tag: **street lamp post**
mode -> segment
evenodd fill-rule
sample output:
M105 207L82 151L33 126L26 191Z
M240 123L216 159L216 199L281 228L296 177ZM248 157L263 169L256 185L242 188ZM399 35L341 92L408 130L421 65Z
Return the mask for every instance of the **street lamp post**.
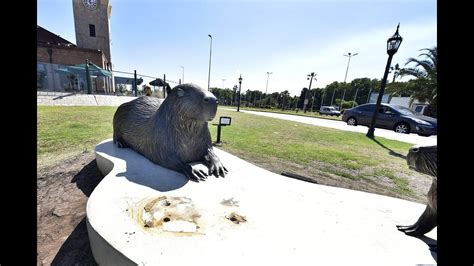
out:
M324 104L325 93L326 89L324 87L323 92L323 93L320 105L320 110L323 105L324 107L323 103Z
M267 80L266 84L265 97L267 96L268 82L270 73L271 74L273 74L273 72L267 72ZM259 105L261 108L261 96L263 95L260 95L260 99L259 99L260 101L260 105Z
M239 85L238 100L238 106L237 111L238 113L240 109L240 105L241 91L241 87L242 79L241 74L238 80L239 80Z
M370 98L372 90L372 87L370 87L368 96L366 104L367 103L369 103Z
M272 72L267 72L267 78L266 89L265 94L267 94L268 85L269 75L274 73Z
M366 136L370 138L374 138L375 123L382 99L383 96L389 70L393 55L397 52L403 39L399 34L399 28L400 24L398 24L395 34L387 40L387 52L389 56L387 62L384 75L382 81L376 104L372 118L370 127L366 135Z
M86 82L87 86L88 94L92 94L92 90L91 77L89 67L89 61L90 60L86 59L85 69L86 73Z
M211 63L212 47L212 35L210 34L207 35L210 37L210 49L209 64L208 82L208 91L210 91L210 77L211 67Z
M180 66L182 69L182 82L184 85L184 66Z
M355 104L356 99L358 92L358 88L359 88L357 85L356 91L353 102L352 107L353 108Z
M343 55L349 58L348 61L344 82L345 85L346 81L348 71L351 58L352 57L358 55L358 53L352 54L350 52L346 55ZM342 98L339 110L343 109L342 108L343 103L344 101L346 89L346 87L344 87L343 97Z
M316 75L318 75L313 72L312 73L307 75L307 80L310 80L309 88L307 92L305 94L304 100L304 104L303 109L304 113L306 113L306 109L308 101L307 96L311 89L312 79L316 80L315 74Z
M332 97L330 105L331 107L333 104L333 103L335 95L336 88L334 88Z
M225 88L224 83L225 85L225 80L227 79L220 79L223 81L223 85L222 89L224 90Z

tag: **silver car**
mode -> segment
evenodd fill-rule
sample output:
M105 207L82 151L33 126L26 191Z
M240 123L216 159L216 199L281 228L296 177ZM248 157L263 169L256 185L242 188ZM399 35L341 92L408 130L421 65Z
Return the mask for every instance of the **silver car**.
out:
M341 114L335 107L331 106L322 106L318 112L319 112L319 114L323 115L340 116Z

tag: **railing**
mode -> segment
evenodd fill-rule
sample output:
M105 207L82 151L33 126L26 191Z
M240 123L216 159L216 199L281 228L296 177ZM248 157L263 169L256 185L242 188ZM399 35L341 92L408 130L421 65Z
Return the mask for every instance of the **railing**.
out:
M91 88L89 92L87 85L86 71L82 71L74 66L37 62L37 92L57 92L77 94L115 95L134 96L148 95L161 98L166 97L167 92L166 88L170 88L175 85L180 84L181 81L177 82L172 80L167 80L165 74L161 77L145 75L136 71L131 72L115 70L111 71L112 76L103 75L103 73L91 71Z

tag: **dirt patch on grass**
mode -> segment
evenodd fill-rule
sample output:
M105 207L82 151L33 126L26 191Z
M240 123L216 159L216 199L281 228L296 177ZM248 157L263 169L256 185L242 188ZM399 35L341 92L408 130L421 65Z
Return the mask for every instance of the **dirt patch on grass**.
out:
M93 258L89 243L86 226L86 204L89 196L103 177L99 171L93 153L83 153L70 159L58 163L54 166L38 169L37 182L37 265L97 265Z

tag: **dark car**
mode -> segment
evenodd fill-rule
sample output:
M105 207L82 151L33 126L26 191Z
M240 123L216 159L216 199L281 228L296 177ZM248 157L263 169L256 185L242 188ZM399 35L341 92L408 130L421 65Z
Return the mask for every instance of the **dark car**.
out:
M380 128L390 129L400 133L406 133L404 134L415 133L422 136L437 135L437 119L419 114L405 107L382 103L378 113L375 127ZM368 104L364 104L350 109L346 109L343 114L342 120L353 126L360 125L370 126L370 125L375 108L375 104L372 103Z

